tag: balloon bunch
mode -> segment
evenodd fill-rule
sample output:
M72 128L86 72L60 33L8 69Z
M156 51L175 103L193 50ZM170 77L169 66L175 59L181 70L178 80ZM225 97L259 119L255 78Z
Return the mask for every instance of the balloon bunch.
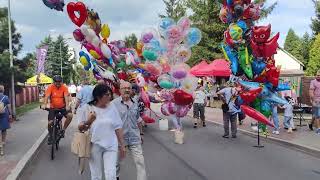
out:
M280 91L291 89L288 84L279 84L280 68L275 66L275 61L273 57L277 50L278 46L277 41L279 37L279 33L272 37L271 36L271 25L265 26L255 26L253 22L260 18L262 3L257 4L248 0L221 0L222 6L219 16L222 22L230 24L228 28L224 33L224 41L221 46L221 47L226 59L230 61L231 63L230 67L235 80L244 88L237 100L238 103L243 111L249 116L264 124L273 126L268 119L271 114L272 105L285 104L289 102L277 96ZM262 129L265 130L265 125Z
M134 62L135 56L139 56L139 53L145 59L144 63L136 64L142 69L147 72L141 76L137 76L137 83L141 88L145 87L142 92L146 90L149 93L156 91L154 87L158 87L158 89L162 89L160 93L161 98L165 101L161 107L161 112L167 116L174 115L178 117L182 117L186 116L193 102L193 97L192 93L196 88L198 79L190 74L189 75L190 67L184 62L188 61L191 56L191 48L199 43L201 39L201 32L199 29L191 27L191 22L187 17L183 17L176 23L172 18L162 18L157 29L151 28L144 30L138 43L136 50L137 54L132 54L132 57L127 57L131 60L126 60L126 62Z

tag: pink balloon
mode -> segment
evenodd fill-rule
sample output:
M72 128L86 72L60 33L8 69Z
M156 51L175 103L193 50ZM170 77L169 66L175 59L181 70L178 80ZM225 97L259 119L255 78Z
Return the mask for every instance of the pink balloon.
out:
M168 109L169 113L171 114L175 114L177 112L177 108L175 104L176 103L170 102L166 102Z
M190 110L189 106L178 106L177 109L176 116L182 118L180 117L185 117L188 113L189 109Z
M145 107L150 108L150 100L148 95L144 89L142 87L141 90L141 98L145 106Z
M166 101L172 101L174 98L173 94L171 94L173 93L165 89L163 89L160 93L160 97Z
M170 116L169 110L167 104L162 104L161 106L161 110L162 114L166 116Z
M76 29L73 33L74 39L79 42L83 41L85 38L80 29Z

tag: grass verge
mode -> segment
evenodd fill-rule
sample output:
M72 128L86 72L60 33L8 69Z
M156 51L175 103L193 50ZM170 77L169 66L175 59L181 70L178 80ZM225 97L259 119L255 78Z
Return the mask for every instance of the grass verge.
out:
M34 103L27 104L20 107L17 107L16 112L16 113L18 117L21 116L29 111L30 111L36 108L39 108L41 103L39 102L32 102Z

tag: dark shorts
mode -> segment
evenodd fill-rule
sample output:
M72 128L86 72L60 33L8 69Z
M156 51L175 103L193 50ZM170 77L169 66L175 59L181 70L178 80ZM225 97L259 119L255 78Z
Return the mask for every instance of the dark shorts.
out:
M50 109L49 112L48 116L48 120L54 120L56 114L60 112L61 112L61 113L65 118L69 112L67 111L66 110L66 109L57 110L53 109Z

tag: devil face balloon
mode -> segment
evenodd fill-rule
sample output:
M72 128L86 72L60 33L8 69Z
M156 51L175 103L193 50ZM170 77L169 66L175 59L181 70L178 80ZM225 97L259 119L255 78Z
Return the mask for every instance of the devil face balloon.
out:
M257 42L258 43L263 43L267 42L270 37L271 31L271 26L270 24L267 26L254 26L252 29L252 35L253 41Z

